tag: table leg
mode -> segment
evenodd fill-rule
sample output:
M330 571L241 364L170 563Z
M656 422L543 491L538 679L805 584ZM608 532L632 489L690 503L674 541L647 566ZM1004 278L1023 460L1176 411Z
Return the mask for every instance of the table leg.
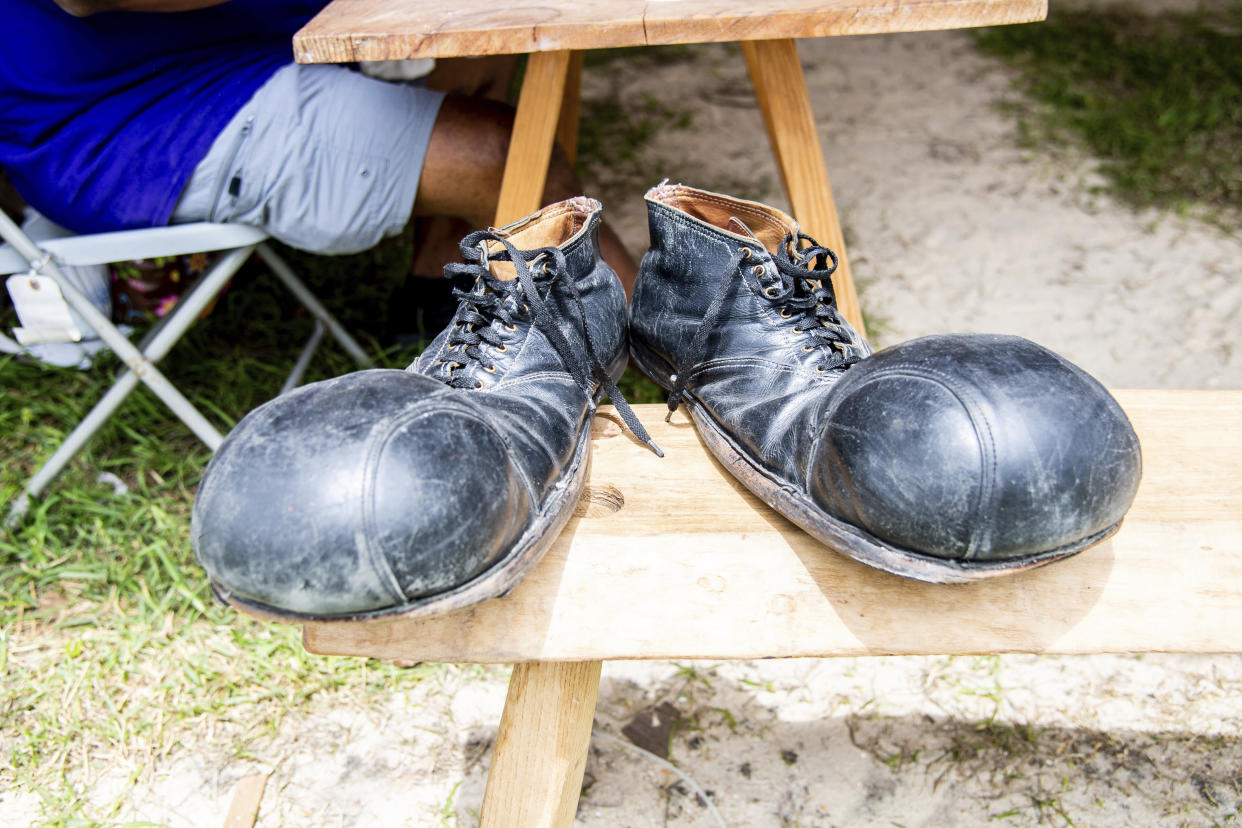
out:
M602 665L600 661L581 662L537 662L514 665L483 800L479 828L566 828L572 825L580 796Z
M541 207L547 171L560 117L571 55L569 51L532 53L529 57L519 100L498 203L496 225L501 226L531 213Z
M794 39L762 41L746 41L741 44L760 108L763 114L773 152L795 215L805 232L835 251L840 259L839 267L832 279L838 306L845 318L865 337L865 331L819 138Z
M570 165L575 163L577 156L577 147L579 128L581 85L584 53L579 50L571 53L557 130L557 141L562 148Z

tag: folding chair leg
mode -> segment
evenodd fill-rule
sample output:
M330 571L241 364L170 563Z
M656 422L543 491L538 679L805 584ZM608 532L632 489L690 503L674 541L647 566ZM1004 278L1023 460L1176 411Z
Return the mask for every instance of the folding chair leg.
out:
M155 367L251 253L252 248L241 248L229 252L184 297L143 350L139 351L79 292L67 281L54 263L44 263L44 269L59 285L66 300L125 362L128 368L71 433L53 455L24 486L24 490L13 503L3 524L11 529L24 517L32 497L37 497L115 411L141 380L159 399L214 452L224 438L181 393Z
M54 265L48 264L48 271L58 283L66 300L87 322L125 363L129 369L115 385L122 385L126 377L131 376L147 385L201 440L214 450L222 440L218 432L156 367L154 363L163 357L193 318L190 307L180 309L182 318L189 317L182 326L172 319L143 353L139 351L83 296L66 281Z
M282 259L266 244L258 244L257 253L301 303L324 325L340 345L357 363L361 368L371 363L371 358L309 290Z
M283 384L280 394L286 393L299 385L303 375L320 343L325 332L325 327L321 320L316 319L312 334L304 346L293 368Z
M24 490L14 502L5 520L5 526L12 528L23 518L29 507L30 499L38 497L48 485L107 421L138 384L139 378L131 371L126 371L74 429L52 455L25 484ZM222 440L221 435L204 420L201 425L202 431L195 429L196 434L214 451ZM175 400L163 400L184 421L201 416L187 401L188 410L179 410L179 403Z

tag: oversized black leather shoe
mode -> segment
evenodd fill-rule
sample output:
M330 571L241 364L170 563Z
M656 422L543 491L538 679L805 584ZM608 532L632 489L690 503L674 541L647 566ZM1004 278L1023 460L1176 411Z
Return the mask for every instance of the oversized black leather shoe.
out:
M452 322L407 370L367 370L298 388L253 410L229 434L205 470L192 513L193 548L219 597L252 613L286 619L334 620L446 612L506 592L541 557L569 517L587 478L590 421L599 399L609 393L640 438L649 439L614 387L627 362L625 295L616 274L598 256L599 203L578 197L552 206L502 229L473 233L461 242L465 264L449 265L446 276L469 277Z
M1115 533L1137 490L1141 468L1139 443L1124 413L1100 383L1049 350L1018 337L975 335L929 336L875 353L838 314L829 280L837 258L802 235L792 217L763 205L676 185L660 185L647 194L652 247L642 261L630 309L631 355L642 370L670 391L669 414L684 402L710 451L755 494L822 542L854 559L895 574L931 582L960 582L1027 569L1073 554Z

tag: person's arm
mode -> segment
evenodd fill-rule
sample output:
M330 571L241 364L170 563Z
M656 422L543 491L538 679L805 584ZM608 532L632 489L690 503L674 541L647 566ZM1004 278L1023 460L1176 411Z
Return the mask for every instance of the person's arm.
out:
M229 0L52 0L62 9L72 15L79 17L85 17L99 12L118 11L141 12L180 12L200 9L221 4Z

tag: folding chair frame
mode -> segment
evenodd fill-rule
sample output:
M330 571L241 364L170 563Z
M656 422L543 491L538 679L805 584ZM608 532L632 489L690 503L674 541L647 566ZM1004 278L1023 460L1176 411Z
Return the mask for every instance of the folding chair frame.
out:
M0 235L25 261L32 273L54 279L68 303L127 366L113 385L24 486L4 521L9 529L21 522L31 503L100 428L141 381L214 452L224 438L156 367L254 251L316 319L315 329L281 392L296 386L326 328L361 368L371 362L368 355L296 276L286 263L265 243L267 235L259 229L242 225L196 224L53 239L36 245L18 225L0 210ZM131 343L64 275L59 265L103 264L122 260L215 251L228 251L187 292L140 348ZM11 267L1 267L0 272L17 272Z

